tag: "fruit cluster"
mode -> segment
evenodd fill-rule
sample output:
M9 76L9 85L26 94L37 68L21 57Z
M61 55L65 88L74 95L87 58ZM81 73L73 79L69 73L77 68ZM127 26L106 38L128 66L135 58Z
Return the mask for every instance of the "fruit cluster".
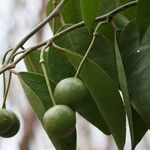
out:
M16 135L19 130L20 126L20 122L18 118L15 113L9 110L1 108L0 111L0 136L5 138L14 137L12 136Z
M59 82L56 87L54 91L54 98L56 103L57 104L52 107L44 114L43 121L44 128L45 128L49 136L51 136L55 138L64 138L68 136L73 132L75 128L76 120L75 112L79 107L81 104L85 102L89 93L86 87L80 79L73 77L69 78L67 78ZM12 136L16 135L19 130L20 126L20 122L18 118L15 113L9 110L2 108L0 110L0 136L6 138L12 137Z
M74 77L70 77L62 80L58 83L54 91L54 98L57 105L54 106L49 109L45 114L43 118L43 124L49 136L51 136L55 138L64 138L70 135L74 131L76 122L75 111L80 105L86 101L88 95L88 91L86 87L80 79Z

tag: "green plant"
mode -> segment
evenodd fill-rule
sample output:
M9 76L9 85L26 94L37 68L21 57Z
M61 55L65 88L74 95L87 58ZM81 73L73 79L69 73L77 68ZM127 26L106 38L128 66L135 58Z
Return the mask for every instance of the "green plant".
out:
M75 129L75 125L76 121L75 114L68 106L62 105L57 105L55 106L54 106L47 111L44 116L43 121L44 126L47 131L47 134L48 132L49 136L51 136L55 138L64 138L70 135L71 135L71 134L74 130Z
M131 149L134 150L136 146L141 140L150 127L150 96L149 92L150 86L150 55L149 46L150 24L149 20L150 14L150 1L146 0L130 1L132 0L119 0L115 1L109 0L97 0L93 1L83 0L70 0L52 1L50 0L47 5L47 18L43 21L31 32L25 37L11 50L6 53L3 59L3 65L0 71L0 74L3 74L4 84L4 96L3 107L4 109L10 84L12 73L16 74L19 78L23 88L33 108L46 130L56 149L67 150L76 150L76 130L72 130L75 125L75 119L74 112L67 106L69 106L77 112L106 135L112 134L119 150L124 150L126 135L126 115L127 115L131 138ZM49 22L54 34L53 37L48 40L26 49L23 48L25 42L45 25ZM59 124L62 123L62 127L67 124L62 121L68 119L64 114L66 110L72 113L70 126L66 136ZM17 72L12 69L24 58L28 71L26 72ZM52 112L62 105L55 104L65 104L63 111L57 110L58 115L61 119L57 120ZM74 81L84 85L82 89L72 86ZM6 85L5 71L10 70L9 80ZM56 121L56 126L52 129L52 123L46 123ZM22 54L19 57L15 58L18 54ZM75 88L75 92L69 92L72 90ZM18 51L19 47L24 50ZM80 93L83 98L79 99ZM64 87L60 88L62 82ZM121 97L119 91L123 92ZM65 137L60 139L54 137ZM7 119L6 124L11 120ZM67 90L67 100L65 93ZM40 61L41 67L38 66Z
M87 89L86 87L80 79L73 77L69 77L71 78L67 78L62 80L57 84L55 89L54 92L54 98L57 104L62 104L67 105L73 109L76 109L85 102L86 102L86 98L87 99L89 94Z

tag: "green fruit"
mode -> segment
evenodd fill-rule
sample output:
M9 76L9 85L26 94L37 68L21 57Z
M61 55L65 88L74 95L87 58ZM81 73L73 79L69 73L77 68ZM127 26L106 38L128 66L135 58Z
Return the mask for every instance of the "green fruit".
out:
M86 87L83 83L79 78L71 77L69 78L67 78L60 81L57 85L54 91L54 98L57 104L60 104L67 105L73 109L77 109L81 104L85 102L89 95L89 93Z
M75 112L67 106L65 105L58 105L54 106L48 110L45 114L43 118L43 123L44 127L47 132L49 136L51 136L55 138L64 138L68 136L74 131L75 127L76 120L75 113Z
M1 108L0 111L0 134L4 133L10 129L13 123L13 119L11 114L8 110Z
M2 137L7 138L15 136L18 132L20 128L20 122L18 118L14 112L10 111L8 112L10 112L13 119L13 122L11 128L7 131L1 134L0 135Z

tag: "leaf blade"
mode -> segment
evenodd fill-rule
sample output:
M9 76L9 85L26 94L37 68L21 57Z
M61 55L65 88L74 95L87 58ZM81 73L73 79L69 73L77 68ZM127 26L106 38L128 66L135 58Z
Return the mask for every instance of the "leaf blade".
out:
M43 71L39 62L40 60L40 55L41 51L39 50L35 50L37 51L34 51L30 54L25 57L24 60L26 67L29 72L32 72L37 73L43 75ZM49 52L45 51L44 56L46 67L48 73L49 75L48 63L47 65L48 61L48 53Z
M140 39L141 42L142 40L142 39L146 31L150 25L149 19L150 17L149 13L150 15L150 8L149 10L150 6L150 1L148 0L138 0L137 11L137 21L138 31Z
M118 41L121 55L122 57L123 62L126 75L127 82L128 86L129 98L130 96L131 103L133 107L132 109L134 132L135 146L139 143L142 138L147 131L148 129L145 124L145 120L141 112L140 106L141 105L145 106L144 102L145 100L144 99L141 101L141 95L142 91L141 88L142 83L140 83L141 81L141 76L143 73L141 74L142 69L140 65L139 67L140 61L142 61L145 59L141 59L144 55L141 54L136 51L139 50L139 39L136 26L135 20L134 20L126 26L123 30ZM142 103L139 106L139 102L142 102ZM143 110L145 111L145 109L143 106ZM140 123L140 127L139 125Z
M72 24L80 22L82 19L81 11L80 6L80 1L78 0L68 0L70 1L66 1L63 6L60 10L60 12L62 16L63 22L66 24ZM54 19L54 24L51 21L50 24L51 28L53 28L53 24L54 25L54 29L52 29L54 33L56 33L61 26L63 26L62 22L61 21L60 16L56 16ZM47 16L51 13L54 8L59 4L60 0L56 0L55 3L51 0L49 0L46 7L46 12Z
M93 0L95 1L87 0L80 0L81 4L83 18L88 29L91 29L93 23L98 12L100 4L100 0Z
M132 111L130 101L128 90L127 82L125 72L124 67L121 56L118 45L117 38L117 30L115 33L115 49L116 61L118 73L118 76L121 90L123 94L124 101L127 115L129 124L130 131L131 137L131 142L133 148L135 146L134 137L133 121L132 118Z
M84 82L89 90L90 93L94 99L96 104L98 108L108 125L114 137L119 149L123 149L125 141L125 113L123 104L119 93L114 83L102 69L94 63L88 60L84 63L84 64L81 70L80 75L81 78ZM70 52L66 51L66 54L69 59L75 68L77 69L78 66L82 58L81 56L74 54ZM99 76L102 78L97 78L97 76ZM119 133L118 134L118 129L121 132ZM119 115L121 115L122 116L118 118ZM108 89L106 90L104 92L104 89ZM109 104L111 101L111 105ZM119 108L119 113L118 111Z

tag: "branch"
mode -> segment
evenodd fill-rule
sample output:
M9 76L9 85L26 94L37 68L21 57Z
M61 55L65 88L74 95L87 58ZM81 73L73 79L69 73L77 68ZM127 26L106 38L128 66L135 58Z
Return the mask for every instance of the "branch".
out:
M24 53L13 62L9 64L5 67L1 67L3 68L0 70L0 75L4 72L11 69L15 68L16 64L18 63L29 54L35 50L45 45L46 45L47 41L46 41L42 43L40 43L32 47L26 49Z
M26 52L23 54L17 59L13 62L4 67L0 70L0 75L7 70L15 68L16 64L19 62L26 56L30 53L37 49L38 48L39 48L47 44L48 43L50 43L55 40L61 37L66 34L75 29L80 28L84 26L85 26L84 21L82 21L78 23L71 26L64 30L63 30L56 34L50 39L34 46L27 49L26 48ZM121 6L106 14L98 17L95 20L95 22L98 22L106 20L107 18L110 19L116 14L126 9L136 5L137 3L137 1L134 1L130 2Z
M58 15L59 10L63 4L64 4L65 0L62 0L57 6L51 13L48 17L47 17L36 27L34 27L36 28L32 31L20 41L17 45L13 50L10 57L8 59L6 63L7 64L8 64L10 60L12 55L14 55L17 50L24 45L25 42L36 33L46 24L51 20L57 15Z

